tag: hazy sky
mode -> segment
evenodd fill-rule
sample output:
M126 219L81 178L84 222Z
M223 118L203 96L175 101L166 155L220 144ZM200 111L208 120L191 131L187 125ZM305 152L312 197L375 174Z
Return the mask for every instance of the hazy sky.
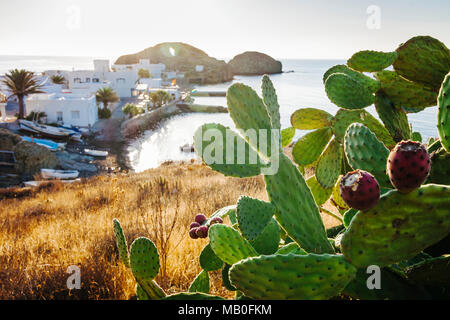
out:
M214 57L229 58L244 51L252 50L264 52L276 58L347 58L356 51L364 49L393 50L401 43L415 35L432 35L450 46L450 0L370 0L327 0L128 0L124 1L110 0L0 0L0 27L1 37L0 54L36 55L90 56L115 58L122 54L133 53L164 41L180 41L194 45Z

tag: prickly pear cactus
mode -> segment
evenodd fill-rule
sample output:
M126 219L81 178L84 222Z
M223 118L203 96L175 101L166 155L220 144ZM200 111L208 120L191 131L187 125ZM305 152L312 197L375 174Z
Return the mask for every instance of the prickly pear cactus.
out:
M380 71L386 68L394 63L398 56L397 52L383 52L366 50L355 53L347 62L348 66L353 69L362 72L371 72Z
M333 73L327 79L325 85L326 92L330 100L339 107L347 109L360 109L372 105L375 101L373 93L369 88L365 87L359 82L346 74L342 73Z
M116 239L116 242L120 257L125 266L129 268L130 266L128 247L126 239L122 228L120 222L116 219L113 220L114 231Z
M438 117L438 130L440 139L442 145L449 154L450 152L450 72L445 78L442 84L439 94L438 102L439 106Z

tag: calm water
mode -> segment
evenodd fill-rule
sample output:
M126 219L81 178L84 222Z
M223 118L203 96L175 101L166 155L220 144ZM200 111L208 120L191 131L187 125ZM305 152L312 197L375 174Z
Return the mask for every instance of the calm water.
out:
M179 147L187 143L192 143L195 130L204 123L211 122L221 123L226 126L234 127L233 123L228 114L186 114L173 117L161 123L159 129L154 131L149 131L129 146L129 156L131 164L136 171L141 171L155 167L167 160L187 160L197 156L194 154L187 154L180 151ZM290 126L290 115L296 110L303 107L312 107L322 109L334 115L339 108L331 103L326 95L322 81L323 74L331 66L346 62L338 60L283 60L283 71L293 70L293 73L286 73L270 76L277 92L280 108L282 128ZM431 136L437 136L437 107L426 109L418 114L410 114L409 118L414 131L419 131L422 135L424 140ZM261 76L236 76L233 82L222 84L202 86L198 90L208 90L225 91L232 83L241 82L251 87L259 93L261 92L260 86ZM200 97L195 99L195 103L226 106L226 97ZM374 106L366 109L375 116L377 116ZM296 139L303 135L309 131L297 131Z
M173 117L161 123L159 129L154 131L149 131L129 146L129 152L130 162L136 171L142 171L146 169L156 167L163 162L169 160L187 160L196 156L192 154L187 154L180 151L179 147L187 143L192 143L195 130L204 123L211 122L216 122L230 127L234 126L228 114L187 114ZM341 60L283 60L283 70L295 72L276 75L272 75L271 78L277 91L278 98L281 108L281 120L283 128L290 126L290 115L299 108L306 107L312 107L322 109L333 114L339 109L330 102L326 95L322 81L322 76L329 67L346 62ZM51 69L58 70L84 70L93 68L93 57L47 57L25 56L0 56L0 76L13 68L25 69L37 72ZM419 131L425 140L431 136L437 136L437 107L426 109L418 114L410 114L409 118L414 131ZM210 90L225 91L232 83L241 82L253 87L259 94L261 77L236 76L233 82L199 87L199 90ZM222 97L206 98L195 98L195 103L202 104L226 106L226 99ZM368 111L377 116L374 107L368 107ZM307 131L298 131L296 137L304 135ZM109 58L113 63L113 58Z

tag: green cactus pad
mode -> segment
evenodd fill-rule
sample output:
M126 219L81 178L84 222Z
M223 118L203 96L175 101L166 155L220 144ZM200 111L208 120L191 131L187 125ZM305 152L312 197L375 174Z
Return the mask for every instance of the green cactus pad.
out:
M334 73L328 77L325 84L325 88L327 95L332 102L341 108L350 109L360 109L372 105L375 101L373 92L351 77L343 73Z
M203 249L199 257L199 262L201 267L206 271L214 271L222 268L223 266L223 261L218 258L215 254L210 245L211 244L207 244Z
M275 214L276 219L285 232L304 249L309 252L320 253L333 253L334 251L327 238L324 226L319 211L318 207L310 190L304 178L292 162L284 154L280 154L280 164L278 172L274 175L265 175L266 188L270 200L278 209Z
M422 135L418 132L413 132L411 136L411 140L422 143L423 137L422 139Z
M430 183L450 185L450 153L448 153L442 148L441 150L432 154L431 161L431 167L429 179Z
M189 288L189 292L195 292L204 293L208 294L210 290L210 280L208 272L204 270L202 270L193 281L191 284Z
M325 84L326 83L326 79L332 74L339 73L343 73L351 77L355 80L359 82L363 87L368 88L371 92L375 92L380 88L380 84L378 81L371 78L357 71L351 69L345 65L336 65L326 71L323 77L323 83Z
M315 174L318 181L323 188L332 188L340 175L343 155L341 146L334 138L329 144L326 149L320 157L317 166Z
M307 255L308 253L298 246L298 244L294 242L292 242L283 246L277 250L275 254L278 255L294 254L297 255Z
M350 224L355 215L358 213L358 210L351 208L345 212L343 221L346 228L347 227L350 225Z
M258 254L248 241L242 237L238 231L229 226L218 224L211 226L209 230L210 245L215 254L224 262L231 265L241 260L251 256L257 256Z
M342 224L335 226L327 229L326 231L327 233L327 237L332 239L334 238L343 231L345 230L345 226Z
M289 145L292 141L295 135L295 128L291 127L289 127L282 130L281 131L281 141L282 147L285 147Z
M421 111L427 107L436 106L437 92L428 88L421 84L409 81L401 77L394 71L385 70L380 72L375 73L375 77L381 82L381 88L385 94L389 97L395 107L403 109L406 113L415 113Z
M450 153L450 72L445 78L443 82L439 93L438 102L439 106L438 115L438 130L441 142L446 151Z
M357 269L347 262L342 255L317 254L299 255L287 254L289 255L275 255L254 257L246 259L232 266L229 271L231 283L239 290L243 292L245 295L255 299L271 300L316 299L327 299L338 295L354 277Z
M380 122L366 111L364 110L352 110L340 109L336 114L333 123L333 131L337 141L342 143L347 129L350 124L355 123L361 123L368 127L385 146L389 149L393 148L396 144L389 132Z
M406 273L408 279L418 284L423 285L438 286L442 287L446 286L450 286L450 255L440 257L428 259L424 261L407 268Z
M274 88L273 84L268 75L264 75L262 79L262 87L263 101L267 108L267 111L270 117L272 126L275 129L281 129L280 119L280 115L279 111L280 107L278 101L275 88Z
M139 284L136 284L136 292L137 300L141 300L143 301L150 300L150 297L145 291Z
M342 250L347 260L357 267L363 267L375 264L381 267L414 257L424 249L444 238L450 231L450 186L429 184L425 185L414 191L407 194L402 194L395 190L390 191L380 197L378 204L370 210L363 212L359 211L352 220L342 240Z
M159 271L160 266L158 250L154 244L150 239L143 237L135 239L131 246L130 253L130 263L133 274L139 282L139 279L148 279L152 280L156 277Z
M147 300L158 300L163 299L166 295L162 288L157 284L155 280L145 279L140 279L136 278L137 283L138 287L139 288L143 290L148 298ZM145 294L143 296L141 292L139 294L144 298L145 298Z
M439 150L442 146L441 142L438 138L437 140L430 144L430 142L428 145L427 152L430 154L434 152Z
M227 300L223 298L223 297L211 295L203 293L190 293L182 292L184 293L179 293L167 296L162 300Z
M331 126L331 122L333 118L333 116L327 112L319 109L311 108L303 108L295 111L291 116L290 120L293 127L297 129L303 130L307 130L318 129Z
M410 283L406 278L389 268L385 267L380 269L380 289L368 289L367 282L368 279L373 273L367 273L367 269L365 268L358 269L356 276L347 286L343 291L343 294L351 297L355 299L366 300L398 300L421 299L425 299L429 298L426 292Z
M395 142L399 142L403 140L409 140L411 137L411 128L409 124L407 114L403 109L395 107L395 106L383 90L379 90L376 94L375 108L380 118L394 140Z
M398 54L395 52L383 52L367 50L356 52L347 62L347 65L351 68L358 71L363 72L371 72L380 71L386 68L394 63L397 58Z
M258 147L260 140L259 130L263 129L267 136L267 141L271 142L272 127L271 120L267 111L264 103L253 89L241 83L236 83L229 87L227 94L227 102L229 113L237 128L242 132L249 143L256 149ZM244 134L248 130L254 130L258 139L257 143ZM265 157L270 157L271 153L270 143L267 143L267 150L259 150ZM279 152L278 149L273 152Z
M122 228L120 223L117 219L113 219L114 235L115 233L116 242L119 253L120 258L126 267L130 267L128 248L127 242Z
M326 188L322 187L320 183L319 183L314 175L307 179L306 182L309 188L310 188L316 202L319 206L323 204L330 198L333 188Z
M227 290L232 291L236 291L237 289L233 286L231 284L229 277L229 270L231 266L232 265L225 264L224 268L223 268L221 273L222 275L222 284Z
M277 251L280 241L280 228L277 222L272 218L259 235L256 239L250 241L250 243L259 254L269 255L274 253Z
M261 234L264 229L268 224L275 213L276 208L270 203L266 202L246 196L239 197L237 204L237 219L239 224L239 228L245 238L249 240L255 240Z
M349 209L348 205L346 203L342 198L340 191L340 182L343 177L343 175L341 175L337 180L337 181L334 187L333 188L331 197L332 197L333 202L338 209L340 210L344 210Z
M240 177L249 177L261 174L261 168L264 167L264 163L258 155L256 151L250 147L248 143L237 134L228 128L218 124L211 123L202 125L195 133L194 138L194 145L197 153L212 169L221 173L227 176ZM209 142L204 136L205 132L217 133L217 142L214 137ZM214 159L207 159L210 155ZM242 151L239 146L243 146L243 151ZM216 152L219 153L215 160ZM217 150L213 149L217 145ZM230 153L226 152L230 149Z
M450 71L450 51L443 43L436 39L429 36L417 36L400 45L397 50L398 57L393 65L396 72L403 77L409 80L423 84L436 91L438 91L445 76Z
M319 158L325 147L328 143L332 135L332 130L328 127L322 128L309 133L300 138L295 144L292 151L292 154L295 162L300 165L307 165L312 163Z
M381 187L392 188L390 180L386 173L386 165L389 154L389 150L385 147L367 127L359 123L354 123L348 127L344 142L345 154L349 163L353 169L361 169L369 172L374 175L380 186Z

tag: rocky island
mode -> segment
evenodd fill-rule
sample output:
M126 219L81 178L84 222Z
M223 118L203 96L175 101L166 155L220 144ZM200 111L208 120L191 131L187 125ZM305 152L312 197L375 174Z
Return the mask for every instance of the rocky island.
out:
M282 66L281 62L263 53L250 51L248 51L234 57L229 63L229 65L234 75L255 75L274 74L282 72Z

